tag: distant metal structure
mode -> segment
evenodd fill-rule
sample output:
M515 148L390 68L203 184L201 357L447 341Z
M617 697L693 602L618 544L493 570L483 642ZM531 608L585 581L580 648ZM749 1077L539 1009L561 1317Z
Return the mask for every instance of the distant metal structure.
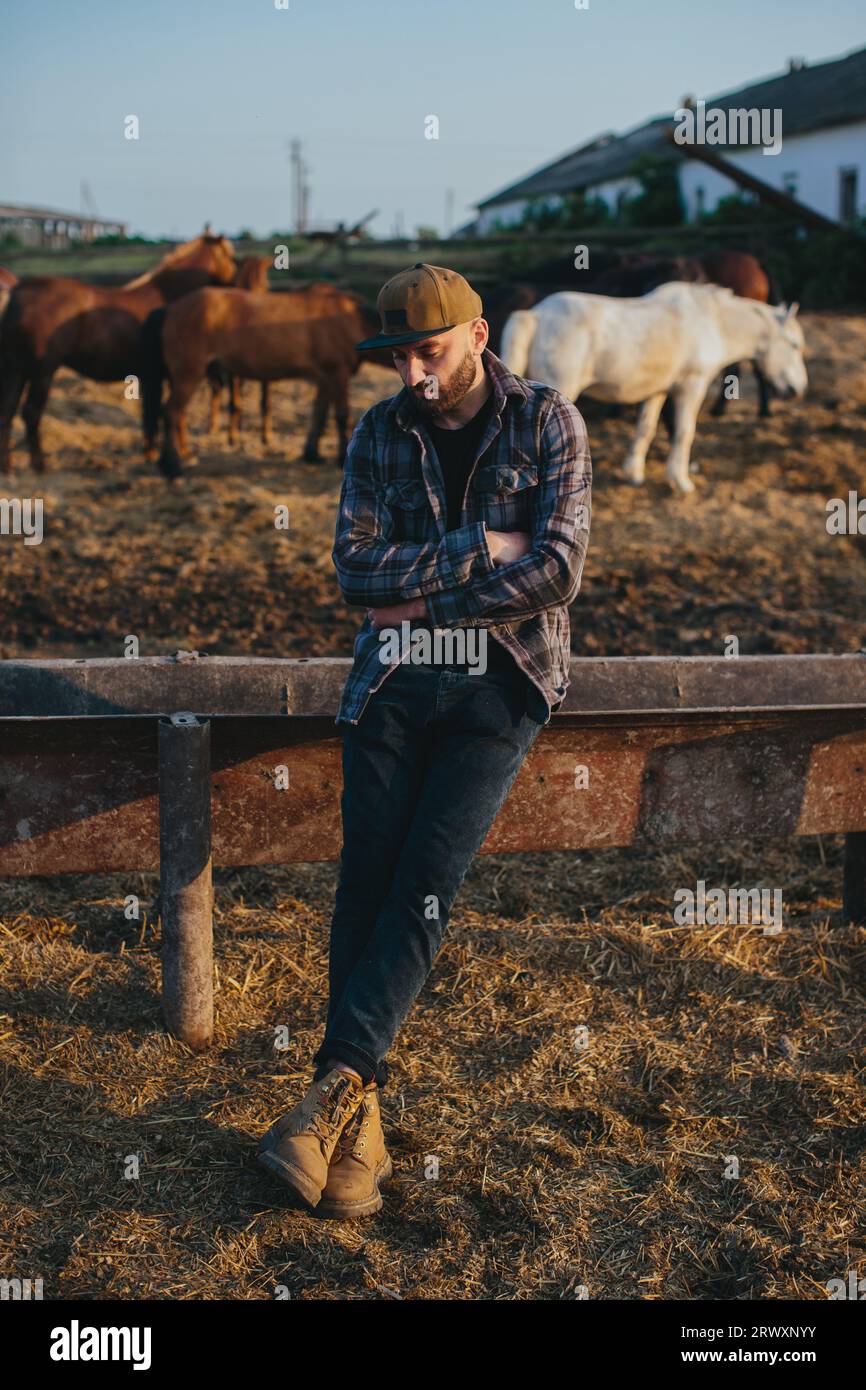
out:
M126 237L128 224L122 221L100 218L90 211L74 213L44 207L0 203L0 240L7 232L13 232L24 246L64 249L76 243L89 243L102 234Z
M170 1029L193 1047L206 1047L213 1031L211 864L229 866L334 860L340 853L341 733L333 722L351 662L346 659L211 658L183 651L170 658L0 661L0 875L160 870L165 1018ZM866 651L851 655L573 658L567 698L533 746L481 852L553 851L628 845L665 846L750 837L846 834L843 898L845 920L866 923ZM589 768L587 785L577 788L576 768Z
M310 195L310 186L308 181L309 167L302 157L302 145L300 139L294 138L289 143L289 155L292 168L292 214L295 233L299 235L306 234L307 221Z
M320 250L311 260L310 264L317 264L331 249L336 248L341 264L345 264L350 246L358 243L361 239L364 227L378 215L378 208L367 214L352 226L348 228L342 220L338 222L335 229L317 229L306 232L306 236L311 240L323 243Z

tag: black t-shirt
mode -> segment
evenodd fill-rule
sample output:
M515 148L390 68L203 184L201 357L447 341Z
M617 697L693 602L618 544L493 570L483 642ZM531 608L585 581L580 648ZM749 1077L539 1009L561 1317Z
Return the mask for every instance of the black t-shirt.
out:
M457 429L447 429L428 422L428 430L441 467L445 485L447 509L446 530L451 531L460 527L460 514L467 481L493 409L494 395L492 389L487 399L473 418L465 425Z
M494 406L495 395L492 389L487 399L473 418L459 429L446 429L427 422L428 431L441 467L446 493L446 530L451 531L459 528L462 504L469 476ZM516 677L522 674L510 653L497 641L493 640L487 646L487 668L509 672ZM412 628L421 627L431 630L431 625L423 621L412 621Z

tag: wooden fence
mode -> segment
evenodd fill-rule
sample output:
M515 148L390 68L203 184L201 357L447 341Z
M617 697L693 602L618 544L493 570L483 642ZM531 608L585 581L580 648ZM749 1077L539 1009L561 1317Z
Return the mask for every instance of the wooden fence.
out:
M0 876L160 870L164 1007L168 1027L193 1047L206 1046L212 1034L212 865L247 865L336 859L340 850L341 734L334 720L350 661L211 657L180 653L172 658L0 661ZM548 851L631 845L671 845L756 836L846 834L843 906L850 921L866 922L866 653L830 656L662 657L574 659L567 699L536 742L481 852ZM579 767L588 770L588 785L580 790Z

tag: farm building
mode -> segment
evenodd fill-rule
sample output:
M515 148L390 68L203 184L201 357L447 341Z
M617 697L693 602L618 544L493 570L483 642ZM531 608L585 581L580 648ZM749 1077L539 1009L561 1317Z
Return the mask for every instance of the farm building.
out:
M7 233L13 233L24 246L44 246L62 250L75 242L90 242L99 236L112 235L126 236L126 223L103 219L90 214L66 212L50 208L0 203L0 238Z
M530 200L541 198L554 206L569 194L582 193L604 199L611 210L640 190L631 172L635 160L646 154L675 156L680 162L679 183L686 218L692 221L738 190L737 174L751 176L833 222L848 223L866 214L866 47L841 58L814 65L792 59L787 72L696 103L707 119L713 110L732 114L724 134L736 138L706 141L729 167L724 173L693 155L695 144L672 144L669 136L677 123L676 111L655 118L622 134L606 133L480 202L473 232L484 233L519 221ZM757 114L766 112L765 123L776 112L781 139L776 153L765 153L760 142ZM679 111L696 105L691 98L683 98ZM755 118L746 122L746 112L755 113Z

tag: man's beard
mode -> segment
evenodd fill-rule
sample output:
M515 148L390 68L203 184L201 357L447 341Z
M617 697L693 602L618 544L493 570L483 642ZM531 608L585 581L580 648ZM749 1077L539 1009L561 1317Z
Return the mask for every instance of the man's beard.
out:
M439 392L438 396L428 397L424 395L425 387L423 383L411 391L417 412L429 419L454 409L466 396L474 383L476 372L476 360L473 351L469 348L464 357L452 373L447 383L438 382Z

